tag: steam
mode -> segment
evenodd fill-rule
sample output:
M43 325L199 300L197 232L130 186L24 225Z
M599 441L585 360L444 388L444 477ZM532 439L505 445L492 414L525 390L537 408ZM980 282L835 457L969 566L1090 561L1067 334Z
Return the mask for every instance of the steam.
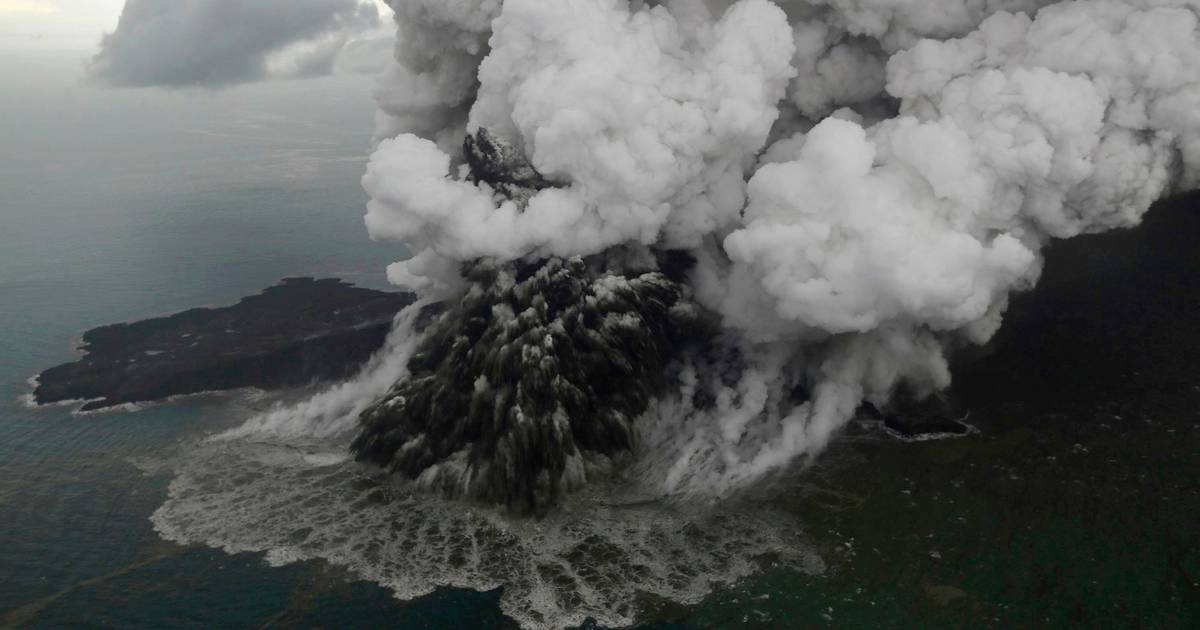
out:
M735 358L691 355L680 365L678 392L659 399L646 413L642 464L671 492L724 492L802 457L817 454L864 400L883 405L899 386L923 394L948 386L947 349L962 343L984 343L997 331L1011 292L1033 288L1041 270L1040 250L1049 240L1136 225L1153 200L1196 182L1200 156L1200 9L1187 0L994 0L644 1L612 0L390 0L399 27L395 63L380 81L378 141L363 183L371 197L366 222L373 238L405 242L416 255L388 269L393 282L433 295L452 296L463 290L462 264L484 257L497 263L592 255L627 246L688 250L697 261L686 281L698 302L721 318L720 344ZM523 153L550 185L523 196L502 195L461 166L463 138L483 130ZM692 401L699 390L714 392L715 405L698 406Z
M393 324L393 333L389 335L382 349L373 356L354 378L327 388L301 402L289 405L279 404L264 413L254 416L242 425L219 435L217 439L251 438L262 439L329 438L344 434L353 428L357 418L373 401L407 373L407 363L419 338L415 324L427 302L419 301L398 312Z

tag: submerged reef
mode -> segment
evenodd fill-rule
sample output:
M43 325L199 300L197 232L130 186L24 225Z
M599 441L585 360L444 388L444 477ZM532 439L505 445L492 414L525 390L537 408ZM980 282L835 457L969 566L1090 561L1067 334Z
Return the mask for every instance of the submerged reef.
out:
M86 401L81 410L91 411L128 403L155 401L176 395L251 387L274 389L350 377L384 342L397 312L415 300L414 295L359 288L335 279L290 278L232 306L217 308L195 308L170 316L95 328L83 334L80 359L41 372L33 397L38 405L77 400Z
M502 504L521 512L542 512L564 493L585 483L589 468L634 447L634 419L666 385L668 363L697 333L703 318L682 284L658 270L604 271L596 260L550 258L523 265L495 265L482 260L468 266L464 274L471 284L464 295L431 324L408 365L410 374L361 415L362 431L351 446L359 457L446 493Z

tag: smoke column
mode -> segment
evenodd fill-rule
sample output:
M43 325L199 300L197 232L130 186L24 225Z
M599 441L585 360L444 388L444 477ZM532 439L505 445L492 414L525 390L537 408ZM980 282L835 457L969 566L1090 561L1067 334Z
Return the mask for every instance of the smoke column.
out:
M1040 249L1051 239L1136 225L1153 200L1195 182L1200 148L1200 40L1195 2L1164 0L1047 2L1027 1L741 1L509 0L391 0L398 27L396 62L380 82L378 142L363 183L372 197L366 221L373 238L404 241L416 255L388 269L393 282L431 295L452 296L463 290L462 264L480 258L501 262L592 255L633 246L689 251L697 260L686 281L699 304L720 316L723 343L738 349L737 373L703 360L683 367L680 391L658 399L642 420L665 491L721 493L821 448L864 400L882 406L899 386L924 394L949 385L946 351L961 343L985 343L999 327L1010 292L1034 287L1041 268ZM462 138L483 129L517 149L551 185L514 200L469 177L462 163ZM699 410L690 401L698 388L713 392L717 404ZM788 402L796 386L811 392L805 401Z
M698 305L720 316L720 343L737 351L737 366L683 359L677 391L658 398L641 420L653 468L666 492L723 492L822 448L865 400L882 406L900 386L922 395L948 386L947 351L961 344L984 344L1000 326L1010 292L1033 288L1041 270L1040 250L1049 240L1136 225L1153 200L1196 183L1200 152L1200 7L1192 0L1085 0L1053 3L1036 0L674 0L663 2L616 0L391 0L398 29L395 63L379 81L377 143L363 182L371 197L366 221L372 238L405 242L416 255L389 268L391 281L434 297L464 292L463 264L476 259L515 263L550 257L584 257L633 248L688 251L696 260L685 281ZM463 167L463 139L482 130L516 149L550 185L513 199ZM716 403L699 409L691 401L697 390L710 391ZM789 394L799 386L810 394L802 401Z

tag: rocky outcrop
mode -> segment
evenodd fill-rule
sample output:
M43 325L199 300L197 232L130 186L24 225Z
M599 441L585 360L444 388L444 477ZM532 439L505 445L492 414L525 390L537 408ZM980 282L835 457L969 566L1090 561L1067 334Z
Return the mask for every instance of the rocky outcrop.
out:
M682 253L655 253L644 247L614 248L589 259L549 257L501 263L483 257L466 263L461 272L469 287L423 331L423 340L408 364L409 374L361 415L362 430L351 446L357 457L444 493L502 504L521 512L542 512L562 494L583 484L593 468L634 447L636 418L665 387L668 363L696 331L701 317L681 277L694 261ZM485 185L523 210L531 195L554 184L539 173L521 149L481 128L465 137L462 153L470 181Z
M583 260L555 258L519 266L496 266L480 260L465 271L472 288L425 331L425 338L409 363L410 374L361 416L363 428L352 447L359 457L448 494L503 504L521 512L540 512L586 480L591 463L632 449L635 437L633 421L665 386L667 364L698 328L699 312L682 285L657 270L613 272Z
M126 403L153 401L176 395L250 387L273 389L350 376L382 345L396 313L415 299L412 295L359 288L334 279L291 278L226 308L195 308L174 315L89 330L83 335L82 356L79 360L48 369L39 376L33 399L39 404L83 399L83 410L95 410Z
M465 137L463 145L463 157L470 171L469 181L487 183L498 193L523 205L536 192L552 185L533 167L526 155L516 148L496 138L485 128L479 128L476 132Z

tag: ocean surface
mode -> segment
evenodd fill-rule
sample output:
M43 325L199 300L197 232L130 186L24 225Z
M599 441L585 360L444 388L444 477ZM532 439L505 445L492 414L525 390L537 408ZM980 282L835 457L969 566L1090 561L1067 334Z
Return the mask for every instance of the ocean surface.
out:
M286 558L163 540L150 518L165 504L180 461L194 462L201 438L239 424L263 404L251 395L204 396L122 412L75 416L69 407L31 409L22 404L31 374L74 357L73 342L87 328L234 301L290 275L336 276L364 286L384 287L384 266L405 255L399 246L369 242L362 224L365 196L359 185L373 112L367 81L338 79L257 86L234 92L108 92L78 85L73 56L33 50L27 64L0 79L29 87L0 96L0 336L0 627L289 627L491 628L516 625L500 611L504 590L439 589L410 601L334 561ZM1200 335L1194 321L1200 302L1200 256L1192 245L1200 234L1200 206L1193 197L1156 210L1146 230L1086 239L1051 251L1044 291L1018 299L997 344L963 364L956 388L980 433L959 439L913 443L895 439L866 424L851 428L816 465L780 476L724 510L745 516L766 503L800 535L809 564L764 563L759 570L686 605L661 598L628 596L650 628L931 627L1200 627Z
M2 80L24 88L0 93L0 293L0 626L246 627L304 619L304 623L371 625L430 614L419 607L405 614L383 588L329 578L319 565L270 569L260 558L161 542L148 517L163 502L169 475L146 473L136 462L229 423L231 400L199 398L135 412L74 416L70 407L27 409L18 399L31 391L26 379L44 368L72 359L77 336L90 327L169 313L196 306L229 304L291 275L334 276L365 286L384 287L384 266L405 254L398 246L370 243L361 222L366 198L359 184L373 116L368 81L314 81L256 87L234 93L105 91L78 84L79 55L23 48L27 62Z

